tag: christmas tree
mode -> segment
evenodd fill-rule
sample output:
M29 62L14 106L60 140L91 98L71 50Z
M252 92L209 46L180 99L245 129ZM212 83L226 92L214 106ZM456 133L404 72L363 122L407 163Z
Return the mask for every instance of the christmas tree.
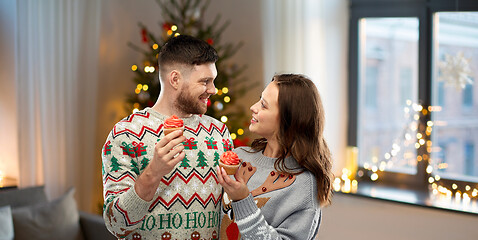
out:
M198 154L198 158L197 161L198 163L196 167L200 167L203 168L208 166L207 162L206 162L207 160L204 155L204 153L200 150Z
M115 171L116 172L122 168L120 166L117 159L113 156L111 160L112 164L111 162L111 171Z
M148 160L145 156L141 162L142 166L141 164L141 169L140 169L141 171L144 170L149 163L149 158Z
M138 166L138 163L136 161L132 160L131 159L131 163L130 167L132 167L132 171L136 173L138 175L140 174Z
M190 161L187 157L187 156L186 154L182 161L180 165L180 167L184 167L185 170L187 168L190 167L189 162Z
M214 154L215 158L214 159L214 163L213 167L215 167L219 165L219 162L220 156L218 152L215 152Z
M137 88L128 97L127 110L133 112L144 108L153 106L161 90L158 78L158 66L157 59L160 49L169 38L182 34L194 36L207 42L217 50L220 59L216 62L218 75L215 81L217 94L210 97L206 114L222 121L227 125L236 146L247 144L249 138L244 135L244 129L248 124L248 118L243 109L237 101L238 97L244 95L245 91L257 85L253 83L246 84L245 80L241 75L247 66L232 64L228 61L241 47L244 43L223 43L220 37L229 24L228 20L220 25L221 16L217 15L211 24L205 22L205 13L210 1L190 0L156 0L160 7L163 22L159 24L162 26L162 32L156 34L148 30L144 24L140 23L142 46L137 46L129 42L129 46L143 54L143 62L132 66L135 76L133 80Z

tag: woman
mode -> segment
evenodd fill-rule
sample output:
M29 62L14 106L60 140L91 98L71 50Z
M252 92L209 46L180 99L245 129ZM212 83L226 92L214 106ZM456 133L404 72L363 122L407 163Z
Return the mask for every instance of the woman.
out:
M262 93L261 99L251 107L252 117L249 130L263 138L254 140L250 148L239 148L234 150L243 161L241 166L234 176L235 180L228 176L223 168L217 168L219 183L223 186L225 193L223 199L223 212L220 239L311 239L316 238L321 220L321 207L329 204L331 200L331 183L332 179L330 151L323 137L324 121L324 112L320 97L314 83L304 76L293 74L283 74L274 76L273 80Z

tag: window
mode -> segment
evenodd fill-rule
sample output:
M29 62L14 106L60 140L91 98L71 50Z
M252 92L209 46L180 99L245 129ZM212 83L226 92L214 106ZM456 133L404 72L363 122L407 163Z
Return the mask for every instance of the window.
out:
M399 101L402 105L402 107L405 107L407 102L408 101L417 97L412 95L416 94L416 91L410 91L410 89L413 89L415 85L416 87L416 82L417 78L416 69L415 70L415 75L412 68L413 67L407 67L405 66L400 68L400 77L399 81L400 85L400 99Z
M470 137L478 134L478 108L473 108L473 89L477 86L473 82L472 75L478 74L477 64L473 64L473 60L478 62L478 12L469 12L458 11L454 12L434 12L433 21L434 30L432 39L433 55L441 56L432 62L432 107L439 106L435 111L431 112L431 119L434 124L431 136L432 143L446 141L453 155L446 165L442 165L438 177L472 183L478 182L478 172L476 176L473 167L478 161L474 154L474 145L478 143L478 138ZM429 165L434 169L439 169L439 161L435 161L435 157L440 154L440 148L431 148ZM439 95L437 100L433 95ZM444 97L440 96L443 91Z
M356 178L362 183L374 186L382 185L404 188L419 192L426 198L432 198L443 195L461 200L470 199L478 202L478 155L475 147L478 143L478 108L475 95L478 89L473 77L478 75L478 1L466 0L439 0L417 1L395 0L351 0L349 60L349 111L348 145L357 149L356 160L358 167ZM471 212L478 213L478 207Z
M416 163L411 159L416 159L414 148L414 143L411 136L416 135L416 128L411 110L413 102L417 102L417 81L418 69L418 20L414 18L362 18L359 24L359 39L360 49L364 49L359 56L359 71L363 72L359 78L360 85L365 85L364 89L359 89L359 96L362 96L358 106L359 113L358 134L359 159L361 164L368 168L387 169L391 171L404 172L412 174L416 173Z
M365 99L365 106L370 109L376 109L377 107L377 91L378 71L378 67L376 66L367 66L365 71L366 75L365 79L365 91L364 89L365 95L364 93Z
M475 154L474 143L467 143L466 142L464 151L465 153L465 168L464 175L472 177L476 176L475 166L476 164L475 158Z
M466 84L464 89L463 90L463 107L468 108L474 107L473 106L473 85L470 84ZM472 82L474 82L473 79L474 78L470 78Z
M438 106L442 106L443 108L444 104L445 95L444 86L444 82L439 82L437 83L436 98L436 105Z

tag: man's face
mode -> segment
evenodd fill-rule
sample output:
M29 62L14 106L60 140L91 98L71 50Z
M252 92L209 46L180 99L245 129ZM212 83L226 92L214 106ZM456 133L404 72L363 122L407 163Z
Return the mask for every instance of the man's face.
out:
M179 95L175 102L175 106L177 109L185 114L202 114L206 113L207 109L207 104L208 100L211 95L215 94L215 90L214 79L216 78L217 74L215 63L208 63L200 65L195 65L189 74L184 75L185 78L183 83L181 86Z

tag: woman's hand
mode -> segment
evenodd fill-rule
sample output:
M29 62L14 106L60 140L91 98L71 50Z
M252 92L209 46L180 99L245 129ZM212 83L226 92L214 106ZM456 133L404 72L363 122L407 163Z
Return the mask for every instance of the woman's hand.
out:
M247 197L249 194L249 190L246 184L246 183L240 174L238 174L238 170L235 175L234 174L236 180L233 179L229 177L224 169L218 166L217 165L217 169L218 181L220 185L222 185L225 191L228 195L230 199L234 201L238 201L243 199Z

